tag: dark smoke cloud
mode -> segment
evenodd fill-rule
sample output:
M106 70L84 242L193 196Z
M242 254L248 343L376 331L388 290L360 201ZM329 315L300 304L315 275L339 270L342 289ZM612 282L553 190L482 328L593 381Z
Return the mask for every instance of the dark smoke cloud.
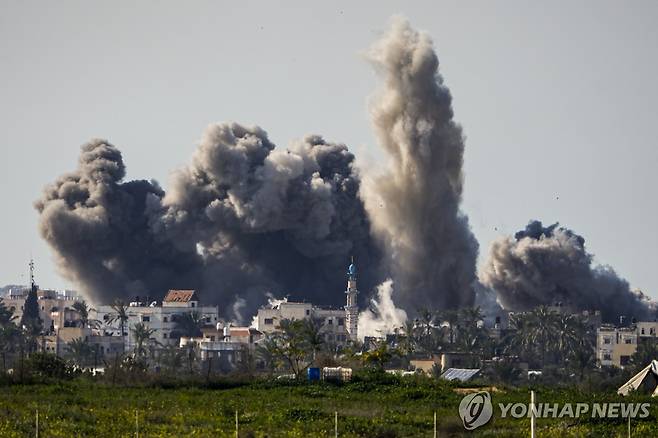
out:
M196 286L202 267L202 260L194 249L185 251L175 247L170 241L160 239L151 232L148 221L148 204L159 201L165 193L155 182L141 181L122 182L125 175L125 168L120 151L105 140L93 140L82 147L77 170L60 178L45 189L42 197L35 205L40 214L39 228L42 235L55 251L56 260L61 272L69 279L82 287L89 297L96 302L110 302L115 298L128 299L137 295L159 294L168 287Z
M97 140L83 146L77 171L61 178L47 189L36 205L39 212L41 234L55 250L60 268L67 277L77 282L95 302L107 303L116 298L127 299L137 294L159 297L169 288L198 287L205 301L222 304L245 315L264 301L266 293L288 294L320 303L342 303L344 286L343 270L351 254L363 262L362 278L366 286L373 286L376 280L372 273L379 264L379 254L370 241L369 223L358 195L359 181L352 167L354 158L344 145L329 143L318 136L309 136L285 150L276 150L263 130L230 123L211 125L207 130L189 166L176 173L167 195L153 182L139 181L123 182L125 170L119 150L105 141Z
M286 149L276 148L261 128L229 123L209 125L189 165L175 173L166 193L153 181L124 181L125 167L119 150L104 140L94 140L83 146L77 169L48 186L35 206L40 214L39 231L53 249L60 271L96 303L109 303L117 298L128 300L136 295L160 298L169 288L196 288L204 302L219 304L224 316L245 319L269 299L289 294L291 299L337 305L344 304L344 270L350 256L355 256L360 270L361 305L369 302L368 295L385 277L393 280L380 285L377 304L369 320L378 329L422 308L445 309L476 304L484 307L489 317L500 310L491 289L498 293L498 302L511 311L562 301L580 309L600 309L609 321L619 314L646 316L646 299L631 292L627 283L608 267L594 266L581 236L556 224L546 228L536 221L514 237L494 242L479 284L475 272L478 245L461 210L464 142L461 127L453 120L452 97L438 71L438 60L429 37L412 29L406 21L398 19L368 55L384 83L372 106L372 121L381 147L389 157L389 167L378 173L367 171L363 186L354 165L354 158L345 145L328 142L319 136L307 136Z
M439 63L429 36L412 29L406 20L395 19L388 33L372 49L369 58L384 80L384 86L374 102L372 109L373 124L381 146L390 158L390 166L384 173L370 180L364 190L364 197L376 234L380 238L390 257L391 269L395 284L394 300L396 304L413 311L423 307L450 308L474 304L474 294L472 285L476 277L477 242L470 230L467 218L460 210L463 187L463 163L464 141L461 127L453 121L452 98L438 71Z
M643 318L650 317L653 311L651 303L646 297L631 290L627 281L619 277L611 267L593 265L593 255L586 251L584 238L572 231L556 224L545 227L538 221L531 221L525 229L516 233L514 238L508 237L499 239L492 244L489 257L480 275L483 283L497 292L499 300L505 309L515 311L524 311L540 305L550 305L561 303L575 310L600 310L604 320L613 322L621 315Z

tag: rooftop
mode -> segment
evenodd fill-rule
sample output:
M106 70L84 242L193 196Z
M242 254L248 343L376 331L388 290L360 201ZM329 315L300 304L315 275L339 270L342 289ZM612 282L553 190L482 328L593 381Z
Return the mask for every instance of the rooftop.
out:
M163 302L183 302L198 301L197 295L195 290L169 290L163 300Z

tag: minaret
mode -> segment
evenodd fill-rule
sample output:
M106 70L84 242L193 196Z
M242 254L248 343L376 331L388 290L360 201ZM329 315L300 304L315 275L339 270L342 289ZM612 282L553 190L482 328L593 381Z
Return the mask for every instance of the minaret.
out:
M358 293L357 286L357 273L356 266L354 263L354 258L352 257L351 263L348 268L347 273L348 278L347 285L347 289L345 292L347 296L345 309L346 313L346 325L350 340L355 341L358 339L358 312L357 297Z

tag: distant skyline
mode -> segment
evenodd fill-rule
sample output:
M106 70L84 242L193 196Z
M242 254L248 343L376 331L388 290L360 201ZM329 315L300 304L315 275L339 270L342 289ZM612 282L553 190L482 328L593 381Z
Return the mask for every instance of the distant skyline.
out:
M230 120L262 126L279 148L311 132L348 145L362 165L378 166L382 159L370 126L367 102L378 83L361 54L385 29L391 15L400 14L433 37L446 83L452 92L456 119L466 134L464 211L480 244L480 263L486 257L490 242L500 234L512 235L532 219L563 224L585 237L588 250L596 255L596 262L610 265L633 286L658 299L658 280L655 269L658 163L654 126L658 96L657 3L648 1L527 4L523 2L386 2L313 4L288 1L286 7L250 2L238 5L218 2L114 2L110 3L3 1L0 17L0 144L0 195L4 204L0 234L0 284L28 283L28 260L34 257L41 287L76 288L57 274L49 249L37 232L37 214L32 205L46 185L75 167L80 145L95 137L106 138L122 151L130 179L155 179L166 189L170 173L188 161L207 123Z

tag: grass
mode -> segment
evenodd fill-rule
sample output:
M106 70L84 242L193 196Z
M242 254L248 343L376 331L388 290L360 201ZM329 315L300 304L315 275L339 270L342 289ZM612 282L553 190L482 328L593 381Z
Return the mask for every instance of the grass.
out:
M235 437L235 410L239 413L240 437L332 437L334 433L334 411L339 414L339 437L432 437L433 413L438 413L439 436L461 436L506 437L529 436L529 419L499 418L498 403L528 402L528 393L526 388L493 393L494 417L489 424L472 432L465 431L457 414L457 408L462 397L453 385L422 378L387 379L359 379L347 385L317 384L301 384L256 380L235 385L216 383L210 389L202 385L162 387L153 384L129 387L117 386L82 379L46 384L0 386L0 437L32 437L35 432L35 411L39 411L41 437L124 437L135 436L137 416L140 437ZM559 419L538 419L538 437L601 437L626 436L626 420ZM635 396L623 400L613 393L586 394L576 390L554 390L537 388L538 401L554 403L603 401L612 402L650 402L649 396ZM632 420L633 437L658 436L658 405L652 405L649 418Z

